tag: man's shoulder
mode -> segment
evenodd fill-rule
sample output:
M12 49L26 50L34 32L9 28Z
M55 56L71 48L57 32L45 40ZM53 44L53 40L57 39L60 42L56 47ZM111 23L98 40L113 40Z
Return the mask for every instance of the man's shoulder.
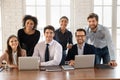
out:
M77 44L74 44L71 49L75 50L76 48L77 50Z
M71 47L77 47L77 44L75 44Z
M100 30L104 30L109 29L105 26L100 24L98 24L98 26Z
M62 45L58 42L55 40L53 40L53 45L57 47L62 47Z
M58 45L62 45L60 43L55 40L53 40L53 44L56 45L54 44Z
M94 48L94 45L93 45L86 43L85 42L85 47L89 47L90 49L90 47Z

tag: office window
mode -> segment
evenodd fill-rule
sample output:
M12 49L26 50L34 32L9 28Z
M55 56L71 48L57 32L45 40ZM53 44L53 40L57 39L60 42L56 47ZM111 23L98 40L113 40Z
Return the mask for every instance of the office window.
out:
M0 3L0 56L2 52L2 36L1 23L1 0Z
M120 14L119 16L120 12L120 0L116 0L118 1L117 4L117 47L119 51L120 54L120 43L119 45L120 37Z
M112 25L111 23L112 19L112 0L94 0L94 12L98 14L99 18L99 23L109 28L110 29Z
M116 34L115 32L111 34L114 36L116 36L116 40L115 38L116 44L115 43L116 47L116 52L119 53L120 53L120 46L119 42L120 38L120 22L119 24L120 18L120 14L119 16L120 12L120 0L94 0L94 12L98 14L100 19L99 23L108 27L110 31L111 32L112 32L111 28L113 27L116 31ZM112 21L115 20L116 20L117 24L115 22L115 26L113 25L112 27ZM116 15L112 15L113 14L113 11L117 11L114 13L117 13L117 18ZM116 4L117 6L117 10L115 10L116 8ZM114 19L112 19L112 16L113 16ZM116 55L119 56L119 54Z
M43 33L43 28L47 25L49 24L54 26L56 30L59 26L59 18L62 16L67 16L70 20L70 0L26 0L26 14L29 14L37 17L38 21L38 30L40 30L41 34L40 41L44 40ZM69 25L68 23L68 27L69 29Z
M66 16L70 18L70 0L51 0L51 24L55 26L57 29L59 26L59 19L60 17L65 15ZM68 24L68 26L69 26L69 25Z

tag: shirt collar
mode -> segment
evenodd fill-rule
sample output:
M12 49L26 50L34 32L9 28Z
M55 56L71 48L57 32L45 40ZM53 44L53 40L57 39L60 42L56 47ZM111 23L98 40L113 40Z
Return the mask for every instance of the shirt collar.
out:
M60 31L58 32L61 32L61 28L57 29ZM69 31L67 30L66 28L65 32Z
M79 47L79 44L77 44L77 46L79 49L83 49L85 45L85 43L84 41L82 48Z
M45 40L45 44L47 44L52 45L54 41L53 39L50 43L47 43Z
M97 27L97 31L95 32L97 32L101 30L102 30L102 28L100 24L98 24ZM92 32L90 28L89 27L89 32Z

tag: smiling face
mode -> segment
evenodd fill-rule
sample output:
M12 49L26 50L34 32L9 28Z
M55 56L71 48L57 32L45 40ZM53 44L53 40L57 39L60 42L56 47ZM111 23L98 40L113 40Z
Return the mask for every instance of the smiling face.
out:
M33 30L34 28L34 24L33 20L29 19L27 21L26 19L25 25L25 29L29 30Z
M59 22L61 27L61 29L65 29L67 27L68 21L66 18L61 18Z
M49 29L46 29L44 33L44 34L46 41L47 43L48 41L48 43L52 41L55 34L54 34L53 30Z
M85 41L86 37L84 31L77 31L75 37L76 35L76 40L78 44L83 44Z
M11 50L16 50L18 46L19 43L17 38L15 37L11 37L9 40L8 45L13 49Z
M89 18L88 21L89 28L91 28L91 30L97 29L96 28L98 24L98 22L94 16L93 18Z

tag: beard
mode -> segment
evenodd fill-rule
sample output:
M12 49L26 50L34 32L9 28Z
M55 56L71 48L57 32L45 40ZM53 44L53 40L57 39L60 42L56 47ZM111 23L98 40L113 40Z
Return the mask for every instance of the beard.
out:
M90 25L90 29L93 31L95 31L97 29L97 25ZM92 27L91 28L91 26L92 26Z

